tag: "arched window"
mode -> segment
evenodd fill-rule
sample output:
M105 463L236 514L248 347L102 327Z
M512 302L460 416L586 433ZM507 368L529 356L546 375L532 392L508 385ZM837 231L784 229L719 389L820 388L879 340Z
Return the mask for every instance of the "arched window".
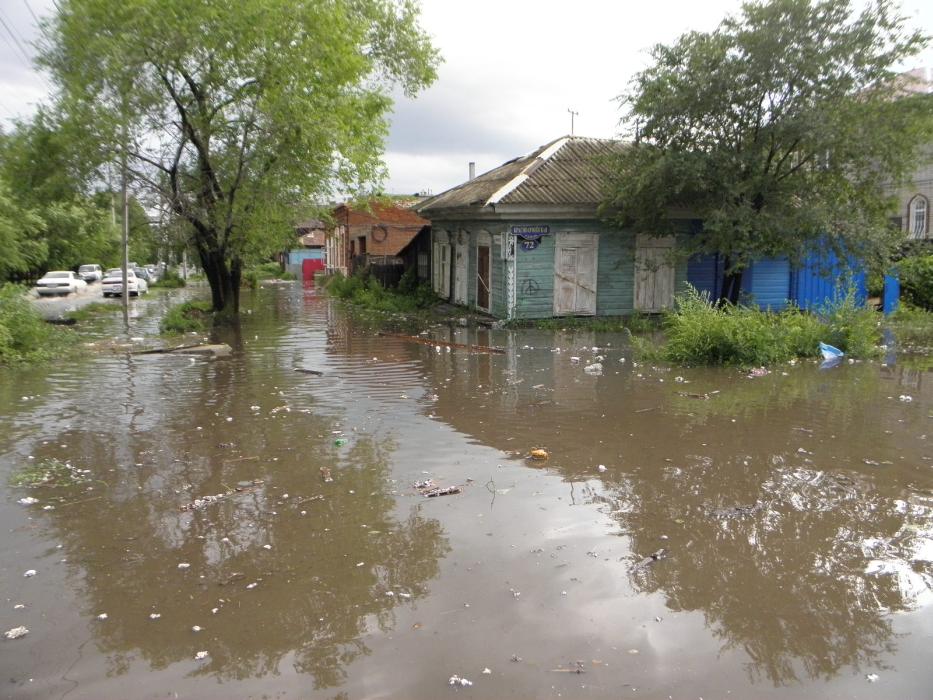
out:
M908 206L908 236L911 238L925 238L929 230L929 205L925 196L917 194L910 202Z

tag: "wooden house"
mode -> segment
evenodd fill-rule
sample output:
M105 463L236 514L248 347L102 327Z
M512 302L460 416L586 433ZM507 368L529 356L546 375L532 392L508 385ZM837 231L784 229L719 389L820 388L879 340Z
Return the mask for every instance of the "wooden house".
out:
M675 237L647 237L611 228L597 215L606 175L605 159L621 147L619 142L567 135L417 205L414 209L432 222L432 288L442 297L502 319L530 319L560 316L628 315L636 311L658 312L672 305L674 293L686 280L686 261L675 262L670 250L676 245Z
M405 267L406 256L401 255L430 223L408 207L414 200L389 202L374 200L362 205L341 204L333 209L333 227L327 234L327 272L349 275L366 268L397 269L397 274L388 277L400 277Z

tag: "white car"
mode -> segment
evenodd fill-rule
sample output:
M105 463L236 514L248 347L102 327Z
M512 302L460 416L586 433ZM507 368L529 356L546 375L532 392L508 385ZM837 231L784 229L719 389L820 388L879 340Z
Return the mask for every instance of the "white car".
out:
M86 264L80 266L78 269L78 274L84 281L89 283L91 282L100 281L103 277L103 272L100 265L94 264Z
M65 295L85 289L88 285L77 274L71 271L52 271L46 273L36 284L36 290L39 295Z
M103 297L117 296L121 296L123 292L123 277L121 268L116 268L108 270L101 283ZM134 270L130 269L127 273L127 287L130 296L138 296L148 292L148 284L145 279L137 277Z

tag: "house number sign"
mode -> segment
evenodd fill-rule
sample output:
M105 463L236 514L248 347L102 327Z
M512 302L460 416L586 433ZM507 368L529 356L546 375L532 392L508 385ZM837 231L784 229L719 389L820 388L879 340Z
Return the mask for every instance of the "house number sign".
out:
M550 234L549 225L517 225L511 227L511 234L518 237L520 241L521 249L527 251L535 250L540 245L540 241L542 237Z

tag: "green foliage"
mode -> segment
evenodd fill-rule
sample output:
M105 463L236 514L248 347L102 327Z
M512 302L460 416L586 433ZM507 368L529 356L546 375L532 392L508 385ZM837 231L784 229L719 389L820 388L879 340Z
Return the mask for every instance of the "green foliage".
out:
M211 303L206 301L190 301L170 307L160 324L160 332L167 335L194 332L201 333L209 330L213 322L212 307Z
M35 277L48 269L73 269L84 263L112 264L118 260L119 230L111 221L111 199L89 191L89 183L99 180L75 145L76 135L46 112L40 111L32 121L17 123L12 132L0 138L0 242L4 251L10 251L6 261L0 261L0 281ZM146 218L144 210L137 202L135 208Z
M251 267L247 269L242 273L241 284L251 289L256 289L261 281L270 280L280 280L293 281L298 278L292 273L283 270L281 264L274 262L266 262Z
M910 28L891 0L881 0L856 13L848 0L768 0L743 4L740 16L725 19L712 33L689 32L670 45L654 46L651 65L636 76L620 100L626 112L622 123L634 143L622 151L612 166L612 182L602 210L619 225L654 234L674 233L670 210L687 211L690 218L702 221L702 228L681 250L682 254L718 253L726 257L726 274L743 270L755 259L784 255L797 263L816 246L881 267L898 236L888 222L890 203L883 185L906 176L933 127L933 95L908 94L894 75L899 66L925 46L928 38Z
M900 349L921 350L928 351L933 349L933 311L917 308L902 302L897 311L887 318L888 325L894 333Z
M166 269L161 277L156 281L149 284L150 289L157 288L164 288L169 289L182 288L186 286L185 280L173 269Z
M89 481L88 476L80 469L69 462L64 462L54 458L52 459L33 461L22 467L13 473L10 478L11 486L33 488L42 486L49 487L73 486Z
M264 259L294 240L295 201L326 201L335 192L357 191L385 175L381 160L395 88L411 97L435 80L439 56L418 24L418 5L410 0L271 0L232 3L220 0L60 0L55 16L46 25L41 62L61 90L60 107L81 130L90 149L115 159L119 144L130 142L129 167L184 225L194 240L211 287L214 309L238 312L239 290L233 286L234 272L250 260Z
M28 290L23 287L12 284L0 285L0 364L11 364L23 362L34 362L48 360L65 354L73 347L74 335L70 330L57 326L50 325L43 320L26 296Z
M901 298L908 303L927 310L933 311L933 255L908 257L898 262L898 271L901 289Z
M822 341L838 347L851 357L864 358L877 354L877 344L880 338L879 324L876 312L857 306L854 291L813 315L794 308L776 314L745 306L721 305L712 302L707 293L701 294L691 287L684 293L677 296L674 309L666 315L664 322L666 342L659 355L669 362L687 365L723 365L750 367L774 364L798 357L814 357L819 355L818 343Z
M328 294L348 301L359 306L372 310L391 313L409 313L429 308L437 304L438 299L429 284L415 285L413 291L406 292L401 289L395 290L383 288L376 279L357 275L345 277L337 273L327 281L326 288ZM406 284L406 289L411 289L413 283L409 280Z

